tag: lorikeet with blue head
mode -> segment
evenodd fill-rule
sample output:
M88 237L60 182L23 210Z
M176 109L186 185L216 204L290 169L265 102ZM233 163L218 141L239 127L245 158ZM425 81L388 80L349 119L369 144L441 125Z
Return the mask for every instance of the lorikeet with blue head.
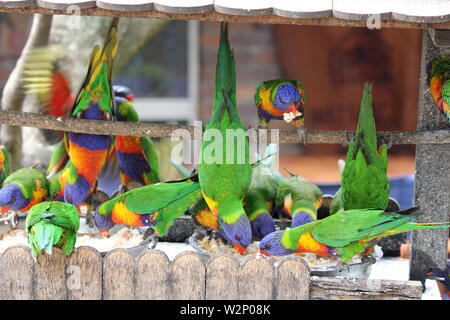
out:
M236 105L236 83L234 55L228 41L228 24L222 22L220 33L220 41L217 59L215 82L215 94L211 120L207 125L203 136L202 147L198 169L199 180L204 197L211 211L218 216L218 220L222 229L239 253L244 253L252 238L250 222L243 207L243 200L251 183L252 173L249 144L249 140L239 116Z
M284 120L289 123L291 122L296 127L304 127L304 111L303 106L306 100L305 92L302 84L300 81L287 79L272 79L274 80L263 81L258 87L255 94L254 101L258 111L259 125L260 130L268 127L271 119Z
M137 183L145 186L146 185L156 183L160 181L158 155L152 140L148 137L122 136L116 136L115 147L115 152L119 164L122 188L126 188L131 183ZM139 117L131 102L124 98L115 96L116 108L116 119L120 121L139 122Z
M372 253L377 242L383 238L392 235L409 231L418 230L450 227L450 222L434 223L414 223L410 221L419 214L416 207L405 211L393 212L384 212L384 210L375 210L367 209L342 211L330 216L297 227L282 231L277 231L266 236L260 243L260 250L262 254L280 256L295 253L311 252L319 256L338 256L345 262L351 261L352 257L359 254L366 255Z
M8 150L4 146L0 146L0 187L2 186L4 181L9 174L10 172L10 158Z
M0 211L3 216L10 210L21 212L26 212L33 206L45 200L48 193L49 185L45 176L37 170L32 168L22 168L10 174L3 182L3 186L0 190Z
M450 57L444 56L440 56L431 62L430 68L428 76L428 81L429 89L434 100L438 108L450 123L450 61Z
M292 218L291 227L292 228L317 220L317 210L321 207L323 195L319 187L313 183L295 174L288 171L292 176L281 183L278 188L276 199L276 205L282 213Z
M372 85L369 83L365 83L361 104L358 123L354 138L349 144L345 166L342 175L342 185L331 206L334 210L345 210L375 208L384 210L388 204L390 191L389 183L387 173L388 162L387 145L383 144L378 147L376 129L372 106ZM336 213L333 210L331 214ZM339 201L339 205L335 204Z
M112 88L111 75L113 60L116 54L118 46L117 35L117 19L114 18L102 48L95 46L92 52L87 75L77 96L71 111L71 117L79 119L104 120L111 120L114 116L114 97ZM77 206L85 202L88 197L94 192L98 176L114 146L112 136L65 132L64 140L73 170L69 170L64 193L65 202L71 203Z
M53 246L61 248L63 253L68 256L72 253L76 240L77 232L79 228L80 218L77 210L74 205L62 202L46 201L33 206L29 212L26 219L26 229L28 233L28 241L30 245L32 254L35 257L44 252L51 255Z
M192 205L201 198L201 190L198 182L186 181L179 182L166 182L149 185L134 189L120 195L106 202L99 206L94 215L94 221L100 231L103 235L107 235L109 230L116 224L123 224L136 227L152 227L156 232L156 236L164 236L176 218L184 214L187 208Z

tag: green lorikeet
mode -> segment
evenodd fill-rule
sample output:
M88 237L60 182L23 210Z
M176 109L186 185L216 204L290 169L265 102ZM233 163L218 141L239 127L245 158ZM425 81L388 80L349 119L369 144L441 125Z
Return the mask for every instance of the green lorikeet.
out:
M35 257L45 251L48 254L52 254L52 246L60 247L65 255L71 255L75 244L77 232L79 228L80 218L77 210L74 205L61 202L51 201L46 201L38 204L32 207L26 219L26 229L28 233L28 241L30 245L33 256Z
M450 57L445 56L441 56L431 62L431 67L428 76L428 81L429 89L434 100L436 104L439 109L447 119L450 123Z
M251 240L251 228L249 220L243 207L243 200L251 182L252 172L248 137L239 117L236 105L236 83L234 55L228 41L228 27L227 23L221 23L220 42L217 59L215 86L215 93L212 116L206 127L203 137L201 154L198 169L199 180L204 197L211 211L217 216L222 229L239 252L243 253Z
M0 146L0 187L2 186L4 181L9 174L10 170L10 158L8 150L4 146Z
M285 215L292 217L291 228L293 228L317 220L317 210L321 207L323 194L318 186L302 177L296 175L290 172L291 177L282 182L279 186L276 198L276 204Z
M359 116L355 137L349 144L345 166L342 175L342 184L340 193L335 201L341 201L342 205L337 205L332 203L331 207L335 210L343 205L344 210L373 208L380 209L385 209L388 203L390 190L387 173L388 161L387 148L386 143L377 148L377 139L375 123L372 107L372 96L371 98L372 84L366 83L364 87ZM329 212L332 214L336 212Z
M0 190L0 211L3 216L10 210L22 212L26 212L34 205L44 201L48 193L49 185L47 179L42 173L35 169L29 168L22 168L9 175L4 181L3 186Z
M144 185L160 182L158 155L152 140L148 137L120 136L116 136L115 146L115 150L118 160L120 169L121 181L122 187L134 182ZM116 96L116 117L118 121L139 122L139 117L131 102L123 98Z
M112 88L111 77L112 64L118 48L117 33L117 20L113 20L113 22L106 38L102 50L99 46L95 46L92 52L86 79L82 85L71 111L71 117L80 119L103 120L112 120L114 113L114 97ZM64 140L71 164L75 170L70 169L64 192L65 202L71 203L77 206L85 202L95 189L98 176L104 165L108 156L112 151L114 146L113 137L104 135L100 135L66 132L64 138Z
M106 202L99 206L94 215L94 221L102 234L107 235L110 228L117 224L123 224L136 227L143 227L148 226L153 228L156 232L158 236L164 236L176 218L184 214L187 208L193 204L201 198L201 190L198 182L172 182L170 183L158 183L137 188L122 194Z
M306 98L303 86L300 81L287 79L272 79L274 80L263 81L258 87L255 94L254 101L258 111L259 124L259 128L263 129L268 127L271 119L284 120L289 123L290 122L297 127L304 127L304 111L303 107Z
M386 236L416 230L450 227L450 222L436 223L417 223L409 222L419 213L416 213L417 207L403 211L395 212L384 212L384 210L371 210L367 209L342 211L322 219L294 228L283 231L277 231L268 235L261 241L260 246L261 253L268 255L288 255L294 253L311 252L321 256L338 256L345 262L350 261L353 256L360 254L366 255L372 252L377 242Z
M47 170L47 178L49 179L59 172L60 171L65 167L69 159L64 141L61 141L57 144L56 144L54 149L51 155L49 163Z

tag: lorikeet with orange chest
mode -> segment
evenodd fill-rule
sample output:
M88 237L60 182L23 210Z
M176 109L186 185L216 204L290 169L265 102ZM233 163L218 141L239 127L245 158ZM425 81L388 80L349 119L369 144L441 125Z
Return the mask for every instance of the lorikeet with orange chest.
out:
M22 168L9 175L4 181L3 187L0 190L0 211L3 216L10 210L22 212L27 212L32 206L45 200L48 193L48 182L44 175L36 169L28 168Z
M397 212L384 212L384 210L372 210L368 209L341 211L323 219L311 222L301 226L287 230L274 232L266 236L260 243L261 254L281 256L295 253L310 252L320 256L338 256L345 262L350 261L353 256L360 254L367 255L371 253L379 240L390 235L416 230L450 227L450 222L436 223L416 223L410 222L417 214L417 207L403 211Z
M304 127L304 111L303 107L306 98L303 86L300 81L285 79L272 79L274 80L263 81L258 87L255 94L254 102L257 107L259 120L259 128L262 129L269 127L269 123L272 119L283 120L290 122L297 127Z
M442 113L447 119L450 123L450 63L450 57L444 56L440 56L431 63L431 67L428 76L428 83L431 94L437 106Z
M111 73L113 61L118 48L117 33L117 21L115 18L112 25L109 30L102 49L98 46L95 46L92 52L89 67L86 78L77 96L71 112L71 117L80 119L103 120L112 120L114 113L114 99L111 78ZM113 139L111 136L66 132L64 138L65 145L70 159L70 164L73 168L69 171L64 192L64 196L65 202L71 203L77 206L84 202L94 192L98 176L104 165L108 156L113 149Z
M10 158L8 150L4 146L0 146L0 188L3 184L3 182L9 174L10 170Z

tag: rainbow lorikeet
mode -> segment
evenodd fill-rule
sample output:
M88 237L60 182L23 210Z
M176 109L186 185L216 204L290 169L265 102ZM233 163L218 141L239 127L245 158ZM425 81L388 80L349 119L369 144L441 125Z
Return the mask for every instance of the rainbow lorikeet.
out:
M65 255L71 255L76 241L76 237L80 222L80 218L77 210L75 206L67 203L51 201L46 201L33 206L29 212L26 219L26 229L28 233L28 241L30 245L32 254L35 257L44 252L48 254L52 254L52 246L60 247Z
M186 182L181 182L159 183L145 186L131 190L103 203L99 206L94 215L94 220L98 228L102 234L107 235L110 228L117 224L123 224L136 227L152 227L156 232L156 236L164 236L176 218L184 214L187 208L193 204L201 198L201 190L198 182Z
M428 81L429 89L434 100L436 104L439 109L447 119L450 123L450 57L444 56L440 56L431 62L430 70L428 76Z
M4 146L0 146L0 187L2 186L4 181L9 174L10 172L10 158L8 150Z
M317 220L317 210L321 207L323 194L319 187L313 183L301 177L289 172L292 176L281 183L278 188L276 199L276 204L282 212L292 218L291 227L292 228Z
M3 182L3 186L0 190L0 211L3 216L10 210L22 212L27 212L32 206L45 200L46 196L47 196L49 187L48 182L44 175L36 169L28 168L22 168L9 175Z
M294 253L311 252L321 256L338 256L345 262L350 261L353 256L360 254L367 255L371 253L379 240L390 235L416 230L450 227L450 222L436 223L416 223L410 222L417 214L417 208L396 212L384 212L384 210L374 210L366 209L341 211L323 219L314 221L307 224L283 231L277 231L266 236L260 243L261 254L272 255L288 255Z
M344 210L374 208L384 210L388 204L390 191L387 173L388 162L387 147L386 143L377 148L377 139L375 121L372 108L372 84L366 83L364 87L361 104L358 123L354 139L350 141L347 153L346 163L342 173L342 184L341 189L332 202L338 201L341 204L331 203L332 210ZM330 211L331 215L336 211Z
M160 181L158 155L152 140L148 137L120 136L116 136L115 146L115 150L120 169L121 181L122 186L126 186L133 182L145 185L156 183ZM116 119L119 121L139 122L139 118L137 113L130 101L120 97L115 97L116 107Z
M111 80L111 73L113 61L118 48L117 33L117 21L115 18L109 30L102 49L98 45L93 48L86 78L77 96L71 111L71 117L81 119L104 120L112 120L114 113L114 99ZM85 201L94 192L98 176L104 165L108 156L113 149L114 144L112 136L65 132L64 140L71 164L75 170L69 170L64 193L65 202L71 203L77 206Z
M263 81L258 87L255 94L254 101L258 111L259 124L259 128L263 129L268 127L269 123L272 119L283 120L290 122L297 127L304 127L304 111L303 106L305 102L306 98L303 86L300 81L287 79L272 79L274 80Z
M228 40L228 27L227 23L221 23L220 41L217 59L215 86L215 94L212 115L211 119L207 125L203 136L202 147L198 169L199 180L204 197L211 211L217 216L222 229L238 251L242 254L251 241L251 228L249 220L243 207L243 199L251 183L252 171L250 160L249 140L238 114L236 103L236 83L234 54L231 50Z

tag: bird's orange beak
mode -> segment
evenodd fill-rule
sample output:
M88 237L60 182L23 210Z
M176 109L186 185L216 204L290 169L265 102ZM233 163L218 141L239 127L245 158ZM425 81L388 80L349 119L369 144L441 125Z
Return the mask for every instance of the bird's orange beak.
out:
M263 250L260 250L260 253L266 256L272 256L270 254Z
M294 105L290 105L289 107L288 105L288 110L294 114L295 116L297 112L297 107Z
M237 243L234 243L233 245L236 250L236 252L242 255L244 255L244 254L246 250L244 247Z
M127 95L125 99L129 101L129 102L133 102L134 100L134 95L130 94L131 95Z
M3 217L5 217L9 210L9 206L3 206L2 208L1 206L0 212Z
M109 237L109 230L99 230L99 232L103 238L105 238Z

